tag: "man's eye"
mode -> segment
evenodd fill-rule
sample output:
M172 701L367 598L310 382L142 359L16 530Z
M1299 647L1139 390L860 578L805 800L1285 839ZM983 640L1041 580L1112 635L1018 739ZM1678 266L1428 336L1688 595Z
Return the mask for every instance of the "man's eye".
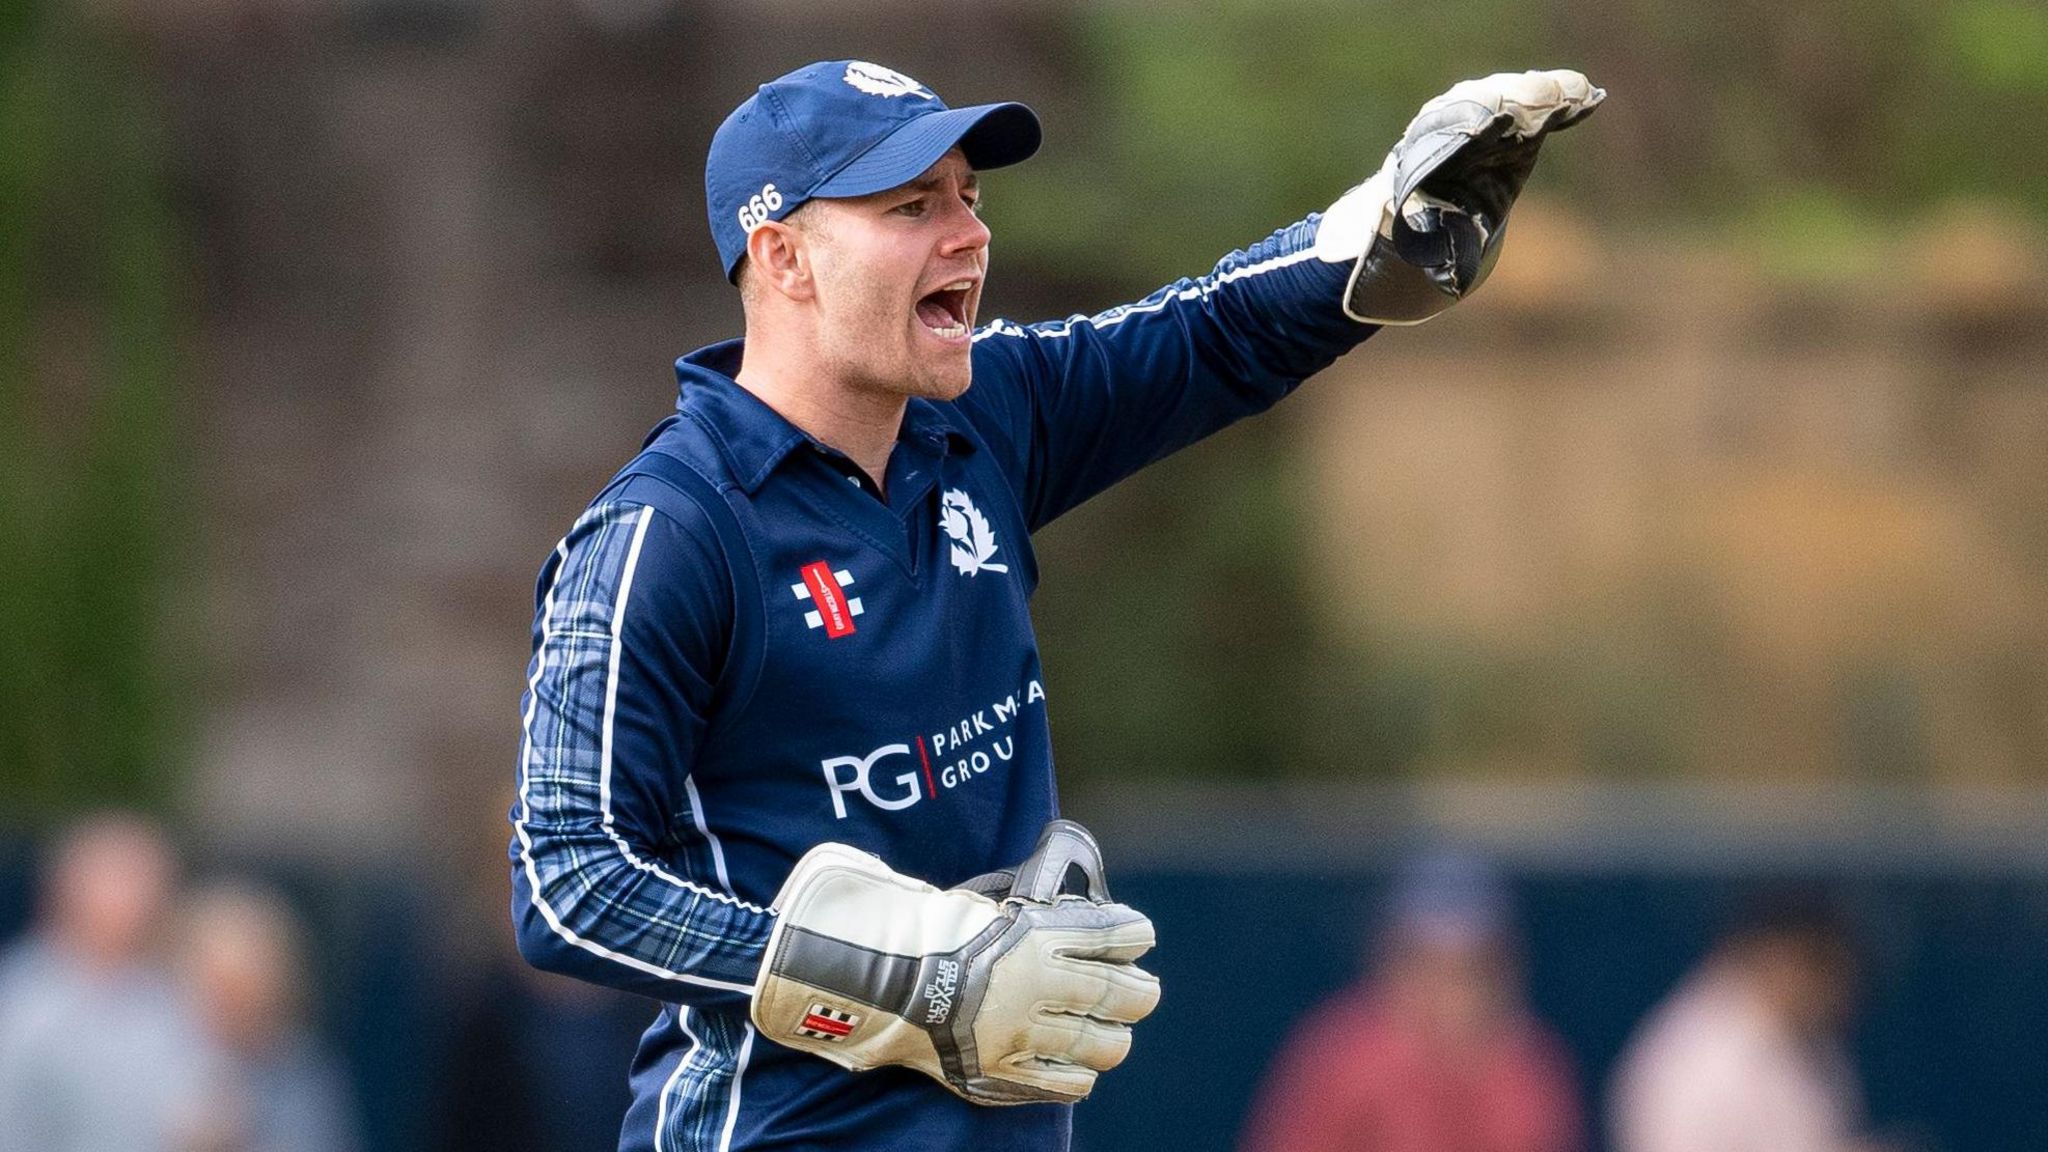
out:
M983 207L983 203L981 197L966 197L962 199L970 212L978 216L982 213Z
M899 214L913 217L922 215L926 209L923 200L914 200L898 206L893 211Z

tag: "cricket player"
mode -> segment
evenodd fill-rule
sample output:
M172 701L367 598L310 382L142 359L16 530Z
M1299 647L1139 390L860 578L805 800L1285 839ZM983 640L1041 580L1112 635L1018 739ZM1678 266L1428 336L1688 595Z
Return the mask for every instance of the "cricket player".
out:
M1094 840L1058 815L1046 691L1027 605L1039 578L1030 533L1137 469L1271 404L1383 325L1424 321L1478 287L1498 254L1506 217L1546 135L1588 115L1604 95L1576 72L1510 73L1462 83L1426 105L1376 173L1329 207L1135 303L1047 324L977 323L991 236L977 212L983 174L1027 159L1041 143L1036 114L1016 102L951 109L919 81L874 63L814 63L760 87L716 131L705 166L710 229L745 310L745 336L680 358L678 407L577 520L540 571L510 850L518 942L530 963L662 1001L634 1062L621 1148L630 1152L786 1148L1064 1150L1074 1103L1122 1059L1160 988L1135 962L1155 941L1149 920L1111 897Z

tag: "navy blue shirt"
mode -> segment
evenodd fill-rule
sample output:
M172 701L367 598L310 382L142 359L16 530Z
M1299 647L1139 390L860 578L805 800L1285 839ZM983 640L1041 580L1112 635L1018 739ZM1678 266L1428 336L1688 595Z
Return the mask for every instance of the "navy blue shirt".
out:
M746 1004L775 915L769 904L799 856L821 841L849 843L941 888L1021 860L1058 809L1046 696L1027 602L1039 579L1029 533L1139 468L1271 404L1373 331L1346 318L1339 305L1348 268L1312 256L1315 216L1190 279L1099 315L1025 327L1000 320L974 335L971 388L955 402L909 401L881 498L844 456L812 439L733 381L743 353L738 340L708 347L678 361L679 407L578 520L540 572L511 850L518 943L531 963L664 1001L635 1058L625 1152L830 1146L851 1149L1065 1149L1072 1106L977 1107L919 1073L895 1067L856 1074L755 1033Z

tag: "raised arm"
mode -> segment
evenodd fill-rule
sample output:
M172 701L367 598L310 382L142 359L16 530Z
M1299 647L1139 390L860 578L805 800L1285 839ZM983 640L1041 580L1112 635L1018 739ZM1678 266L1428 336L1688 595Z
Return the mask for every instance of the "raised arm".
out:
M1543 137L1584 119L1605 95L1576 72L1507 73L1458 84L1423 107L1376 174L1318 213L1222 260L1206 276L1174 282L1140 301L1090 316L1024 326L1000 319L975 335L974 384L959 405L1005 460L1034 530L1130 473L1243 417L1262 411L1384 324L1419 324L1477 289L1497 258L1509 209L1531 171Z

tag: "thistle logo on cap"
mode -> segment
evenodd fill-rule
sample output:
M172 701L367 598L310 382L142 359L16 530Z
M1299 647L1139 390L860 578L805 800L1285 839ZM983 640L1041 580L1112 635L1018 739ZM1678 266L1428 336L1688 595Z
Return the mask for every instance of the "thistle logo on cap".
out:
M1000 168L1027 159L1039 146L1042 131L1035 113L1022 103L994 103L951 110L934 92L912 77L869 61L843 60L813 63L763 85L727 117L712 139L705 170L707 215L729 282L745 255L748 235L769 222L782 220L811 198L857 198L914 181L956 145L976 171Z
M891 69L864 61L850 61L844 75L845 82L867 94L883 97L914 96L925 99L936 99L935 94L913 78Z

